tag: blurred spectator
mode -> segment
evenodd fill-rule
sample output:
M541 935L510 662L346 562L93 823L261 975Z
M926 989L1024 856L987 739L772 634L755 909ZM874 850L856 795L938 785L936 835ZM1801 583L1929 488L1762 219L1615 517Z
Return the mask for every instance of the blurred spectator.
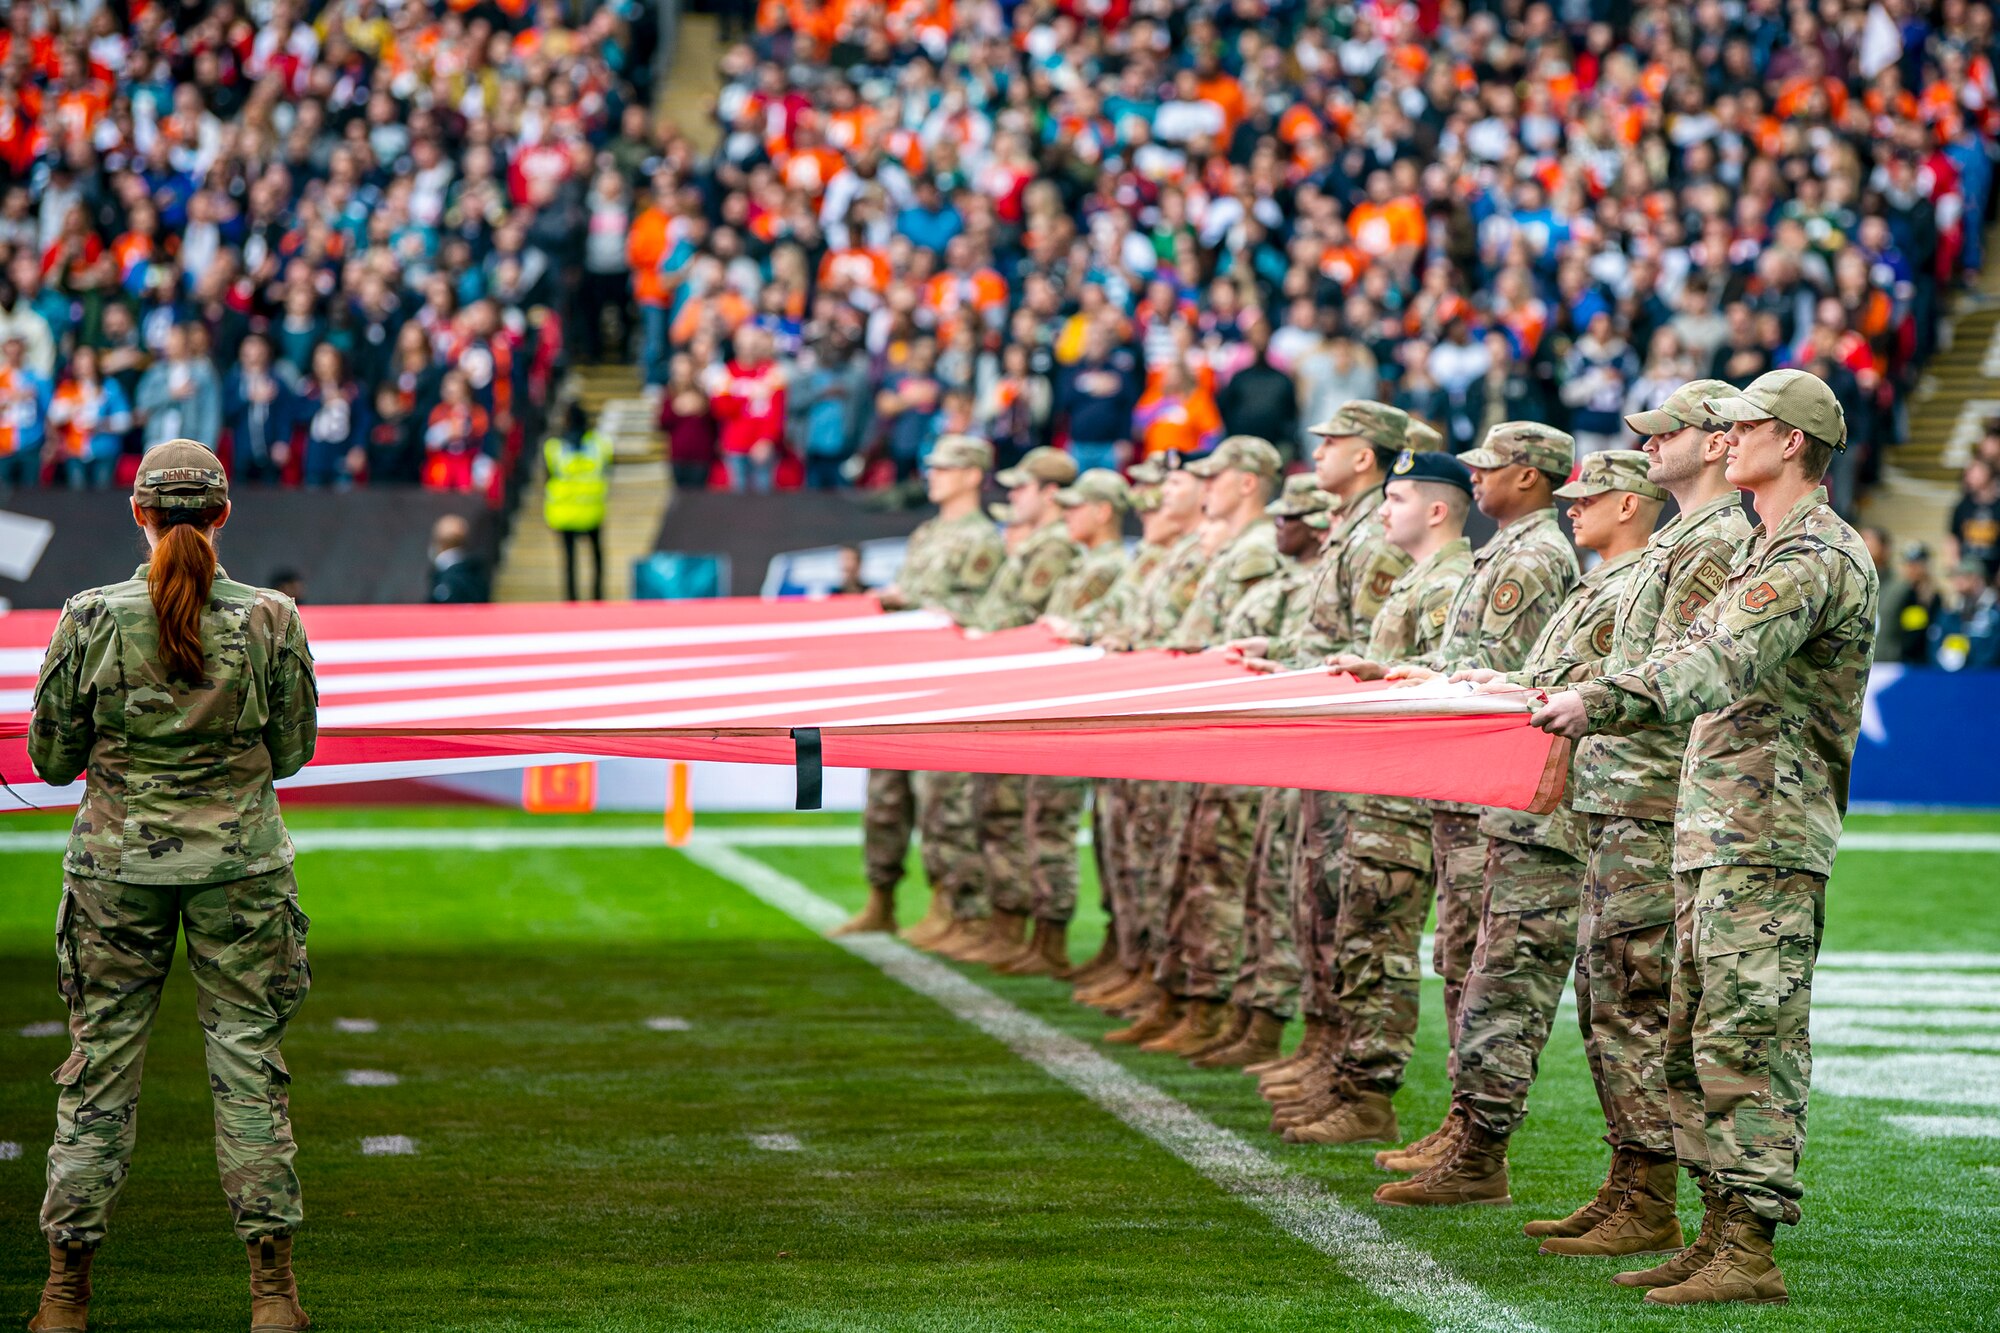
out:
M18 332L9 331L0 336L0 477L7 485L26 487L36 485L43 467L45 445L48 438L48 414L52 390L47 380L26 363L26 341Z
M134 398L134 415L142 429L142 448L173 439L218 440L221 414L221 392L213 366L205 357L196 355L189 325L176 323L165 334L162 357L141 375Z
M935 358L934 344L927 338L912 339L905 351L903 367L890 374L876 400L875 414L881 428L884 447L898 483L914 478L936 437L944 387L932 372Z
M1633 351L1616 329L1611 312L1601 309L1592 314L1583 333L1570 348L1562 363L1560 395L1570 410L1570 433L1575 437L1578 456L1621 447L1630 437L1622 422L1628 390L1638 371Z
M1135 414L1144 389L1137 355L1132 347L1115 344L1111 323L1102 318L1092 321L1084 332L1082 353L1068 369L1056 388L1055 412L1059 425L1068 432L1069 450L1080 470L1120 467L1136 430ZM1185 378L1186 367L1176 364L1173 368Z
M364 388L350 376L344 355L332 343L322 343L312 352L309 376L300 389L301 413L305 419L304 448L304 482L310 486L350 485L366 475L370 409Z
M225 378L222 391L224 423L232 442L231 461L237 476L245 481L273 483L281 481L291 461L295 429L303 419L302 405L287 373L273 364L271 344L262 334L252 334L243 340L236 363Z
M864 594L870 590L862 577L863 553L859 545L842 544L838 551L839 582L831 591L837 594L850 595Z
M2000 666L2000 596L1984 563L1964 557L1952 572L1949 596L1943 600L1932 626L1932 655L1937 666L1953 671L1964 669L1990 670Z
M370 485L415 485L421 481L423 464L423 444L417 429L418 418L405 404L403 396L393 382L386 381L379 384L374 393L374 407L367 430L365 449L365 476Z
M711 407L720 428L718 447L733 490L766 494L773 489L784 435L787 389L785 372L772 357L772 336L761 328L738 328L734 338L735 356L721 368L709 386Z
M297 571L289 568L281 568L272 572L266 585L274 590L287 596L295 603L305 602L306 586L304 576Z
M1141 457L1153 457L1175 451L1185 457L1205 453L1219 442L1223 433L1222 420L1214 400L1195 374L1177 362L1165 365L1153 386L1142 396L1132 415L1133 429L1139 440Z
M997 468L1003 469L1014 465L1045 436L1053 406L1053 392L1047 375L1035 369L1033 352L1027 344L1012 340L1003 346L995 372L981 385L975 404L977 430L993 444Z
M669 460L675 485L685 489L706 489L718 457L718 426L707 394L697 380L692 356L682 351L672 356L659 413L659 426L667 438Z
M586 200L587 230L583 259L584 282L580 326L580 350L585 360L594 361L628 356L633 315L627 242L633 219L631 193L624 176L614 167L597 172ZM615 331L608 337L607 324Z
M1300 432L1298 389L1291 375L1273 365L1268 357L1272 331L1261 319L1251 327L1246 338L1250 359L1235 372L1215 396L1225 433L1255 435L1274 443L1283 458L1297 458Z
M132 416L130 405L117 381L101 378L96 351L85 345L74 352L67 374L55 391L47 414L64 483L72 489L106 489L113 485L124 433L131 428Z
M455 514L440 517L433 525L430 546L429 601L433 603L485 603L491 600L490 575L485 562L470 550L470 526L464 518Z
M1979 561L1990 575L2000 571L2000 474L1991 462L1983 458L1975 458L1964 468L1962 493L1951 514L1950 531L1958 543L1961 556Z
M544 519L550 529L560 535L563 549L566 601L579 601L577 570L579 546L588 546L591 557L591 601L603 601L603 563L602 532L606 514L612 456L611 444L589 429L584 407L573 400L568 406L562 434L544 441L545 484Z
M1876 659L1917 666L1930 664L1933 631L1942 599L1930 568L1931 552L1922 542L1906 543L1894 573L1882 583Z
M792 437L802 443L807 486L814 489L836 489L844 483L844 467L859 447L861 415L867 411L867 368L846 335L834 332L824 340L821 350L788 397Z
M463 492L484 488L490 476L493 460L486 454L490 428L489 414L474 399L471 383L465 371L453 369L443 376L440 401L431 409L424 432L425 459L421 482L427 489Z

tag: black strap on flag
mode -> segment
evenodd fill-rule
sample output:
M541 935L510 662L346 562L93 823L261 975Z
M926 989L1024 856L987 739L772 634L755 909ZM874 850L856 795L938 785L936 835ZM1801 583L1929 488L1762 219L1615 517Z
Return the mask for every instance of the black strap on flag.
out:
M823 779L821 733L817 727L794 728L789 733L795 745L796 810L817 810L821 808Z

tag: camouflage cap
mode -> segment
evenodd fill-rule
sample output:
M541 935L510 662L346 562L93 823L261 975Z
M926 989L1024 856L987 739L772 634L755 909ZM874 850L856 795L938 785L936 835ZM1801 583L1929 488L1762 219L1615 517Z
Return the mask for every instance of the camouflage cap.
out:
M1259 437L1247 435L1233 435L1226 438L1206 455L1188 463L1184 470L1204 480L1230 470L1244 471L1275 480L1282 470L1282 458L1271 443Z
M1404 447L1417 452L1435 452L1446 451L1446 440L1442 433L1417 417L1410 417L1405 432Z
M1726 429L1726 424L1705 408L1706 400L1734 395L1735 387L1719 379L1697 379L1679 387L1658 408L1624 416L1625 425L1641 436L1668 434L1690 426L1711 430Z
M1134 487L1157 486L1164 482L1170 470L1163 462L1156 458L1147 458L1131 466L1125 474Z
M976 468L983 471L990 470L993 464L992 446L988 442L973 436L961 434L949 434L939 437L925 461L926 468Z
M1399 449L1403 447L1410 420L1409 414L1401 409L1375 401L1358 399L1348 402L1326 419L1310 427L1310 433L1323 436L1354 436L1386 449Z
M1287 477L1282 493L1265 507L1265 513L1271 517L1301 518L1328 511L1339 503L1336 497L1318 488L1314 475L1309 472Z
M1041 446L1030 450L1015 467L1004 470L997 475L996 480L1001 486L1008 488L1030 483L1067 485L1076 480L1078 471L1075 461L1067 452L1047 446Z
M156 445L144 453L134 480L133 499L144 509L207 509L226 503L229 497L227 476L219 459L209 448L191 439L173 439Z
M1480 447L1459 456L1461 462L1471 469L1492 469L1510 466L1527 466L1566 480L1574 467L1574 438L1569 434L1542 423L1526 421L1511 421L1498 424L1489 430Z
M1710 398L1703 404L1711 413L1729 422L1751 422L1774 419L1793 429L1803 431L1838 450L1846 449L1847 427L1843 409L1829 385L1806 370L1786 369L1772 371L1760 376L1739 393Z
M1017 521L1012 504L1005 501L988 502L985 508L987 515L997 524L1003 527L1011 526Z
M1095 468L1083 472L1072 485L1056 492L1056 504L1067 508L1095 502L1110 503L1117 514L1125 512L1132 507L1132 492L1123 476L1111 469Z
M1554 492L1555 496L1565 499L1578 499L1614 491L1630 493L1662 502L1667 498L1666 490L1646 479L1650 460L1645 453L1635 450L1610 450L1591 453L1582 462L1574 479Z

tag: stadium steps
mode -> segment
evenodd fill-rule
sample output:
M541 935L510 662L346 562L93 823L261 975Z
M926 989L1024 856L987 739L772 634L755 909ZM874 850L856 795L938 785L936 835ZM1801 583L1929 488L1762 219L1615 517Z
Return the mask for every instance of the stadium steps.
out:
M1941 333L1941 345L1920 381L1910 405L1909 439L1885 460L1881 485L1865 504L1864 517L1901 540L1916 539L1934 544L1947 530L1949 513L1958 496L1958 477L1988 418L2000 416L2000 266L1988 265L1977 292L1959 294Z
M720 65L725 46L719 38L715 16L682 11L678 25L673 59L662 74L657 87L656 109L661 120L684 134L699 153L710 151L718 137L711 106L721 86Z

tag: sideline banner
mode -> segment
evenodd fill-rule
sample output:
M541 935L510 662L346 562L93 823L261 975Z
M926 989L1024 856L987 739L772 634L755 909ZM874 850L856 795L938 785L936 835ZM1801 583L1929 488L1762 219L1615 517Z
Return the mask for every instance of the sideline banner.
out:
M1855 761L1851 800L1862 803L2000 808L2000 671L1951 672L1878 663L1870 674Z

